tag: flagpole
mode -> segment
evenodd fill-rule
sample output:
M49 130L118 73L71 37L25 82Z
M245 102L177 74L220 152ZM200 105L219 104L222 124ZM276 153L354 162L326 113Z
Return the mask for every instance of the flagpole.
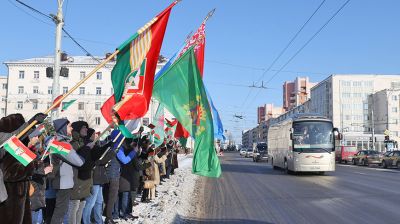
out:
M43 113L46 114L46 115L59 104L68 96L74 91L81 85L86 81L95 73L101 68L108 62L116 56L119 52L119 50L116 50L114 53L107 58L93 70L83 79L79 82L71 89L59 99L55 102L52 103L54 104ZM37 121L35 120L16 136L18 138L22 137L25 133L35 125L37 124Z

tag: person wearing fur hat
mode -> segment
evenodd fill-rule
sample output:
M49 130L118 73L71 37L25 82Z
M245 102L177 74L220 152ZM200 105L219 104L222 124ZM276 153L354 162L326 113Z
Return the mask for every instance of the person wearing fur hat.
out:
M0 160L1 169L0 176L4 179L0 179L0 193L1 197L0 210L0 219L2 223L11 223L9 224L18 223L32 223L29 195L29 180L33 173L33 167L32 163L26 166L23 165L10 154L5 152L3 148L0 151ZM35 120L41 124L47 115L42 114L37 114L25 124L25 120L21 114L12 114L4 117L0 120L0 144L4 143L9 138L13 135L19 132ZM21 142L25 145L28 145L29 139L27 138L29 132L20 138Z

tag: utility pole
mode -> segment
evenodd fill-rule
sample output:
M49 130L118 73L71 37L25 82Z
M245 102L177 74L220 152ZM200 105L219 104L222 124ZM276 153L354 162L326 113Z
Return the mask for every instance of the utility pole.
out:
M373 107L371 112L372 120L372 145L373 143L372 149L375 150L375 137L374 122L374 111Z
M53 74L52 95L52 100L54 103L54 101L59 95L60 94L59 87L60 86L59 81L61 66L60 68L61 54L61 47L62 29L64 24L62 8L64 0L57 0L58 4L58 8L57 15L52 15L54 23L56 24L56 37L55 41L56 45L55 48L54 69ZM52 116L51 116L53 120L58 118L59 113L57 108L52 112Z

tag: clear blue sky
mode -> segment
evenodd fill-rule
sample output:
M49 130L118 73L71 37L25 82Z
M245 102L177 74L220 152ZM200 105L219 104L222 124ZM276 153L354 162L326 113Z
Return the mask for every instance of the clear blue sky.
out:
M255 97L259 90L253 89L247 98L250 89L239 85L250 85L260 77L263 72L272 62L323 0L249 0L245 1L227 0L184 0L172 10L161 53L169 57L179 48L190 30L196 30L205 16L211 9L216 8L215 14L208 22L206 27L207 43L206 47L204 80L222 117L225 128L232 132L239 141L240 130L256 126L256 106L266 103L282 104L282 83L286 80L292 80L298 75L310 77L313 82L319 81L334 73L400 74L400 31L399 27L400 15L400 0L352 0L331 22L284 70L293 72L281 72L268 84L269 90L263 90ZM87 49L94 55L102 55L113 50L140 27L168 5L172 1L160 0L135 1L131 0L106 1L102 0L66 0L64 5L65 27ZM49 55L53 55L54 49L55 30L52 22L24 8L12 0L0 1L1 34L0 39L0 62ZM332 15L346 0L327 0L291 46L272 69L279 69ZM56 12L56 0L48 1L24 0L22 1L47 14ZM71 55L80 55L84 54L72 41L65 37L62 44L62 49ZM232 117L235 113L244 115L246 119L237 121ZM0 75L7 75L7 68L1 64ZM268 80L275 72L271 71L265 74L264 81ZM34 15L38 20L27 14ZM16 6L23 8L24 12Z

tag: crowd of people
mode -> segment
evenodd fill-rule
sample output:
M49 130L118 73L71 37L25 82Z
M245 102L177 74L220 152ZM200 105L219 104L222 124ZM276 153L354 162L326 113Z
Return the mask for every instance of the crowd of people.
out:
M115 128L102 141L98 140L98 133L84 121L71 122L66 119L59 119L52 121L54 132L50 135L45 135L33 128L21 137L20 141L38 156L26 167L17 160L2 147L0 151L0 222L9 224L16 223L50 223L54 224L99 223L115 223L115 219L127 219L132 220L139 217L132 215L138 203L150 203L157 195L157 186L168 180L178 166L177 154L178 150L177 142L173 140L166 140L158 147L151 143L150 137L143 134L143 128L140 129L138 135L124 136L118 127L121 123L117 116L113 116L113 121ZM38 113L26 123L21 114L13 114L0 119L0 146L12 136L19 133L35 120L39 125L46 119L46 115ZM72 148L68 154L48 153L47 149L50 139L70 144Z

